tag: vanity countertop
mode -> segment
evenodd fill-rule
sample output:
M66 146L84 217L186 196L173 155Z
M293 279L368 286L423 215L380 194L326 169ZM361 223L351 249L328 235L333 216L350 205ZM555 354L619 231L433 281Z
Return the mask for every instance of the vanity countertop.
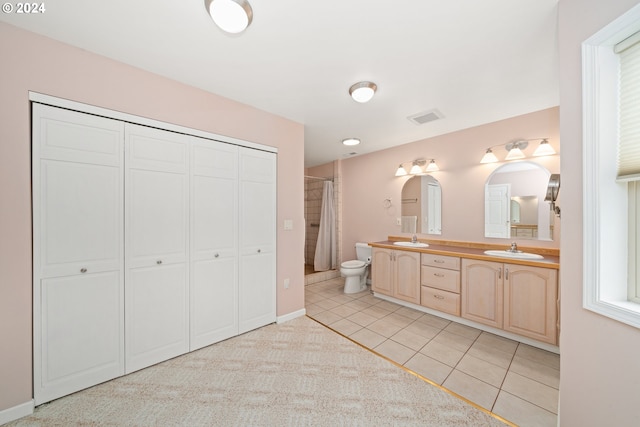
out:
M460 257L465 258L522 265L556 269L559 269L560 262L558 250L554 249L538 248L522 248L525 252L538 253L544 256L544 259L537 260L529 259L519 259L488 255L484 253L485 250L506 249L507 245L497 245L462 242L454 242L442 241L434 242L427 240L423 242L430 244L428 247L416 248L393 245L395 241L402 241L408 239L389 237L389 240L374 242L369 242L370 246L375 247L407 251Z

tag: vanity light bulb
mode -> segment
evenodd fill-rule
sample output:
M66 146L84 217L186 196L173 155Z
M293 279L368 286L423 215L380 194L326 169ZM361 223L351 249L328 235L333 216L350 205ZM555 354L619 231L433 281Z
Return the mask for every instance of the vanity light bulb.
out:
M491 149L487 149L480 163L484 164L487 163L493 163L498 161L498 159L492 151Z
M407 174L407 172L402 165L403 164L400 164L395 174L395 176L406 176Z
M422 173L422 170L420 166L415 162L414 162L412 167L409 173L412 174L418 174Z
M549 143L548 140L544 139L536 149L533 154L535 156L544 156L557 154L553 148Z

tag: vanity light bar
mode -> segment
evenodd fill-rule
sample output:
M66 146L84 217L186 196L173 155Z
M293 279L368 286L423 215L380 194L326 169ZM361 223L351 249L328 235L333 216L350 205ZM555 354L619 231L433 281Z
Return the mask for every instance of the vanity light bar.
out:
M418 175L436 171L440 170L434 159L417 159L412 161L408 162L401 163L395 173L395 176ZM404 165L407 164L411 164L410 170L408 172ZM427 165L424 169L422 168Z
M498 162L499 160L493 152L493 148L504 146L508 153L505 159L506 161L521 159L525 158L526 156L523 151L528 145L528 141L541 141L532 156L544 156L557 154L556 152L549 143L548 138L533 138L535 139L516 140L505 145L501 144L495 145L486 149L485 153L480 162L481 164Z

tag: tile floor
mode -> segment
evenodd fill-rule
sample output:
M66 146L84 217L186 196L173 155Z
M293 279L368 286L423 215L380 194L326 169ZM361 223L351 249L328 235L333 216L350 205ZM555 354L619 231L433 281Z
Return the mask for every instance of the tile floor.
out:
M369 290L356 294L348 295L343 293L344 278L335 278L305 286L306 311L307 315L364 346L384 356L505 419L519 426L535 426L540 427L557 426L559 374L559 355L473 328L374 297Z

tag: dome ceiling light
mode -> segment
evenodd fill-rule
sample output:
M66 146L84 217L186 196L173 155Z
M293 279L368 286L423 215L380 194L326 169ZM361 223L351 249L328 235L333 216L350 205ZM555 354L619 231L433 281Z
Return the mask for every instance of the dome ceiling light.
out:
M360 139L356 138L347 138L343 140L342 139L342 144L346 146L354 146L360 144Z
M235 34L242 32L251 24L253 15L252 9L247 0L205 0L205 6L209 14L217 26L224 31L228 33Z
M375 93L377 89L377 85L375 83L367 81L363 81L353 84L349 89L349 93L353 99L357 102L361 103L365 103L371 100Z

